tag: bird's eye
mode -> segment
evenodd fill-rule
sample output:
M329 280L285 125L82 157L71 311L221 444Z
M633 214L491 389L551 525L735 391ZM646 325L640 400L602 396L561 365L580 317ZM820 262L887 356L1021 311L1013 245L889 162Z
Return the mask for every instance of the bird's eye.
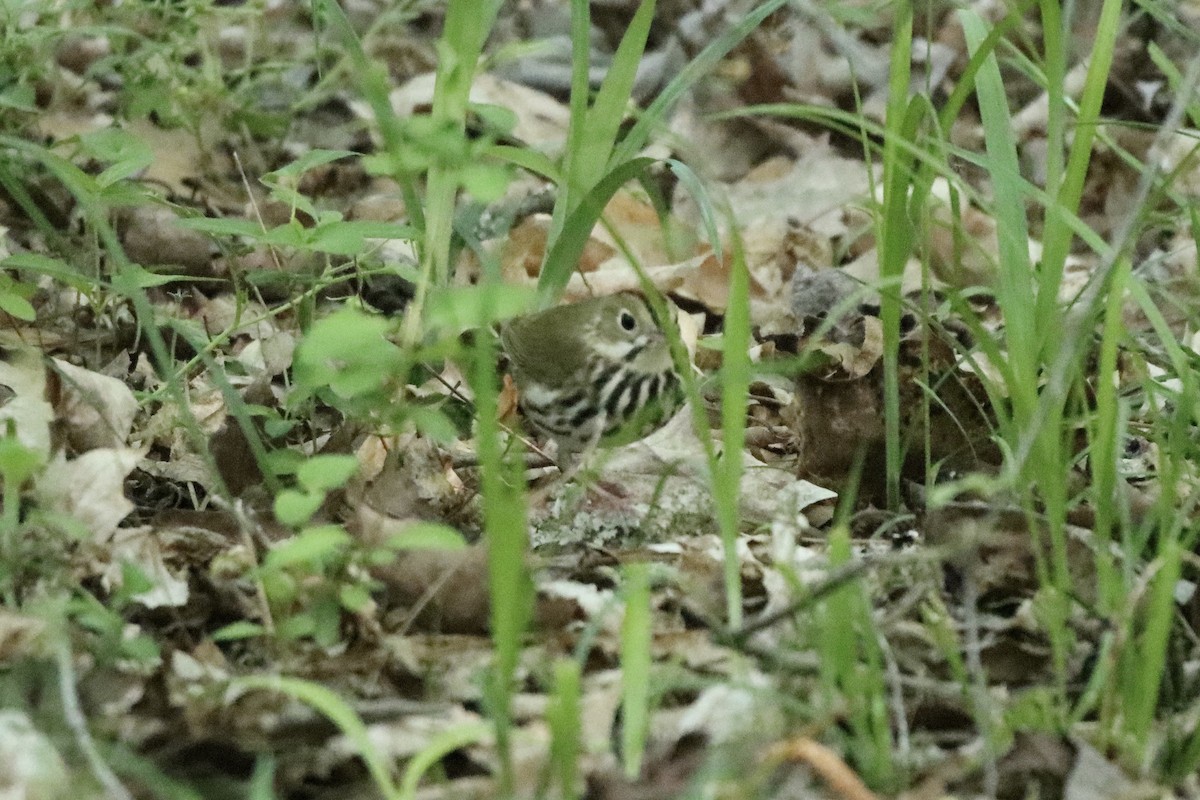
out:
M620 314L619 318L619 322L622 328L626 331L633 331L637 325L636 320L632 314L627 310L623 310Z

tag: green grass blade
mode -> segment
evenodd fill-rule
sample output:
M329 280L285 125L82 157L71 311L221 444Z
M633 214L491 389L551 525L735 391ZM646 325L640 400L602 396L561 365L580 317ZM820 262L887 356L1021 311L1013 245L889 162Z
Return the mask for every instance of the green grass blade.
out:
M589 191L599 180L608 166L619 162L610 162L619 129L628 106L637 72L649 33L656 4L654 0L642 0L623 36L602 84L587 115L585 130L580 143L581 151L572 154L573 173L568 176L576 190Z
M993 52L983 63L976 78L975 86L983 121L988 170L992 177L1000 261L997 291L998 299L1005 314L1007 347L1013 373L1014 404L1019 422L1027 420L1032 416L1036 400L1036 328L1034 321L1035 296L1033 290L1033 273L1028 250L1028 227L1017 152L1011 134L1011 122L1003 80ZM972 12L960 10L959 15L971 54L975 54L987 36L987 27L983 20Z
M893 29L893 43L883 157L883 206L880 227L880 266L881 318L884 340L883 357L887 476L887 503L889 508L898 508L900 501L900 463L902 459L899 408L898 365L899 333L901 312L900 279L913 246L912 221L909 217L909 188L912 182L912 160L901 151L901 142L912 142L916 134L915 106L907 101L912 37L912 4L897 5Z
M568 226L568 220L605 174L609 165L619 163L613 159L613 148L630 99L633 86L653 19L655 0L643 0L629 23L603 81L590 106L587 101L589 91L590 15L587 1L574 0L572 4L572 79L567 149L564 156L563 174L550 235L551 247Z
M349 704L327 687L307 680L282 676L248 676L233 680L231 687L246 690L260 690L283 693L313 708L333 723L351 743L365 764L375 786L387 800L395 800L401 796L392 778L389 763L371 742L365 725Z
M432 736L422 751L412 758L406 765L397 797L401 800L416 800L421 778L430 768L452 752L485 740L491 732L490 727L482 723L467 723L440 732Z
M625 775L632 780L640 775L649 726L650 680L652 624L649 567L646 563L629 564L625 572L625 612L621 629L622 711L621 744Z
M724 575L728 625L735 630L743 624L741 566L737 548L740 488L743 466L744 437L751 371L749 349L751 340L749 298L750 281L741 240L735 228L731 228L732 262L730 269L729 301L725 311L721 375L721 392L722 455L714 470L714 500L723 547Z
M1118 454L1123 431L1122 408L1118 397L1116 379L1120 344L1124 333L1124 308L1125 288L1130 276L1130 265L1127 259L1122 259L1114 273L1106 305L1097 371L1098 376L1090 456L1096 518L1094 527L1099 607L1102 614L1115 614L1125 607L1123 588L1115 566L1110 546L1119 522L1129 523L1120 519L1116 501L1119 492L1117 468Z
M573 659L561 659L554 664L554 694L547 712L547 720L552 732L550 759L552 767L557 773L562 797L566 800L574 800L581 795L579 783L580 757L582 745L581 702L581 668L579 662Z
M385 150L393 153L400 152L405 146L399 120L391 106L389 78L385 67L371 60L366 54L358 37L340 5L336 0L317 0L318 18L325 21L337 37L340 45L349 55L353 68L353 75L358 78L360 92L372 110ZM425 221L423 207L415 184L409 175L394 175L399 183L410 221L419 230L425 230Z
M561 180L561 172L553 160L538 151L505 145L494 145L486 149L486 154L500 161L508 163L534 174L552 181L557 182Z
M571 195L578 188L572 176L580 169L576 165L584 152L587 130L590 89L591 20L589 0L571 0L571 15L572 70L569 103L569 125L562 169L563 177L559 189L560 193L552 226L552 240L557 239L568 214L574 209L575 201Z
M1045 223L1037 312L1041 339L1048 350L1054 347L1059 330L1057 314L1057 295L1071 243L1071 232L1056 213L1059 208L1074 212L1079 208L1086 179L1119 29L1123 4L1120 0L1104 0L1092 45L1084 88L1079 101L1079 113L1073 130L1069 153L1056 203L1048 207ZM1061 148L1066 141L1049 139L1048 144L1051 149ZM1053 101L1055 89L1051 86Z
M511 789L513 779L509 749L510 697L525 633L532 615L533 589L526 565L528 541L523 468L517 451L506 456L502 448L498 419L497 401L498 395L495 343L492 337L481 335L475 339L471 380L476 409L476 447L480 465L484 520L488 546L489 590L491 610L491 630L495 654L494 667L487 696L494 720L501 761L501 787Z
M650 158L638 158L620 165L615 168L592 188L566 220L562 233L548 250L539 279L539 303L543 306L549 305L563 290L574 272L595 225L600 218L609 200L626 183L636 178L655 162Z
M614 164L626 162L639 153L648 141L655 127L660 124L673 104L692 86L703 77L711 73L712 69L740 42L762 23L767 17L787 4L788 0L769 0L744 16L738 22L715 38L663 88L616 147L609 163Z

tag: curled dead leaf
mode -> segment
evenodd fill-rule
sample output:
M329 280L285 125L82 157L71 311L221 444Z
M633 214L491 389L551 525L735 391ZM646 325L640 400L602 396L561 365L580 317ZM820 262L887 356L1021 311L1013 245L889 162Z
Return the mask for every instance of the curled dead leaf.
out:
M87 530L92 541L104 541L116 532L118 524L135 508L125 496L123 489L125 478L145 455L145 450L125 448L102 448L92 450L70 461L61 452L47 466L34 484L34 496L41 507L50 512L63 514L76 520Z
M68 442L74 452L79 453L102 447L121 447L127 443L138 408L138 402L125 381L76 366L60 359L53 359L52 363L56 371L61 389L57 398L56 414L58 421L64 425Z

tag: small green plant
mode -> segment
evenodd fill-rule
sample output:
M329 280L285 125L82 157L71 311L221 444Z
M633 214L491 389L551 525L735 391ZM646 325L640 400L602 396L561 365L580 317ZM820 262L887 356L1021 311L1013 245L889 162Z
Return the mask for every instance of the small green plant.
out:
M298 531L269 550L261 563L249 575L261 585L271 616L262 623L238 621L213 633L215 641L271 634L286 640L310 639L321 647L330 647L341 641L343 614L362 614L373 608L372 592L380 587L370 575L370 567L392 562L399 550L417 547L459 548L465 546L462 536L449 527L428 523L400 532L387 541L373 546L357 542L341 525L311 521L332 491L342 488L357 471L359 465L353 456L318 455L300 462L295 471L295 487L281 490L276 496L274 507L276 520Z

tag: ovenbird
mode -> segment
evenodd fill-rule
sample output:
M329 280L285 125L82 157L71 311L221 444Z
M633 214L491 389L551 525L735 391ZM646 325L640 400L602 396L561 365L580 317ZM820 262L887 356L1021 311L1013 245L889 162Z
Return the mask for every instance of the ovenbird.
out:
M625 444L646 436L666 423L680 406L683 398L679 375L675 372L667 338L646 299L637 293L625 292L551 308L512 320L501 329L501 339L519 395L519 407L533 430L557 441L560 465L571 455L594 447Z

